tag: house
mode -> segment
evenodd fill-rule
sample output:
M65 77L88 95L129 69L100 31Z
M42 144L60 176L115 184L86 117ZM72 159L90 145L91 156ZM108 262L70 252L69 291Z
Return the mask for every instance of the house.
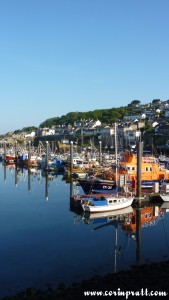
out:
M28 138L34 138L36 134L34 131L29 134L25 134L25 136L23 137Z
M166 110L165 113L165 117L168 118L169 116L169 110Z
M136 140L138 136L138 130L132 130L131 126L128 131L127 129L124 134L124 138L126 142L126 145L130 145L128 146L135 144L136 142Z
M159 123L156 127L155 125L154 132L155 130L155 135L161 135L168 136L169 134L169 123Z
M134 115L124 116L123 120L126 121L132 121L146 119L146 114L142 113L144 114L136 115Z
M101 125L101 121L97 120L93 120L89 119L90 120L78 120L74 122L74 127L78 128L77 127L89 128L93 128L100 127Z
M152 123L152 127L154 128L160 123L156 121Z
M120 140L125 142L126 147L127 146L130 146L134 144L135 144L136 140L138 136L138 134L141 128L144 128L145 124L145 122L143 121L139 121L135 122L127 122L119 125L118 128L118 135Z
M55 129L54 128L50 129L52 128L39 128L38 133L37 131L37 136L43 136L54 135L55 133Z
M102 142L103 147L114 147L115 133L115 127L110 126L106 126L101 128L99 133L100 133L99 139L103 141Z

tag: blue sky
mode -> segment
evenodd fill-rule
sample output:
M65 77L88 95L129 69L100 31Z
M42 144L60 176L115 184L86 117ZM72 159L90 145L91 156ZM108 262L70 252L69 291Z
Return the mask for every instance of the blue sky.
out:
M157 98L164 100L169 99L169 16L169 0L4 0L0 0L0 133L5 133L28 126L37 126L48 118L59 117L73 111L85 111L123 106L127 105L133 100L137 99L146 104Z

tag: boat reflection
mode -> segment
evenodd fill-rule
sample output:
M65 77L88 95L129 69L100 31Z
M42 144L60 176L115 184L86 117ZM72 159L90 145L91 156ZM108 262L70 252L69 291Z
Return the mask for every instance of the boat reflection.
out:
M162 206L157 206L157 205L155 206L147 206L143 208L140 208L140 215L139 217L138 214L138 208L134 208L133 210L133 214L131 220L131 222L127 224L123 224L122 227L123 230L127 230L128 233L129 231L132 235L136 234L137 226L137 220L140 216L140 224L139 224L141 228L155 225L158 223L159 219L163 218L165 212Z
M155 205L151 203L147 203L145 207L135 207L135 208L131 206L127 208L122 209L118 211L106 212L94 213L86 212L82 212L80 216L79 210L77 216L87 225L92 225L92 231L97 231L112 225L115 227L114 238L114 264L113 262L114 268L113 272L121 271L119 269L125 269L124 262L123 263L125 247L129 247L129 241L133 240L132 241L132 249L134 245L135 253L135 264L141 264L142 260L142 229L154 226L156 226L160 220L164 218L166 212L169 211L169 207L165 208L161 204ZM119 243L118 238L120 230L120 241L125 238L125 242L123 248ZM123 258L119 259L120 253ZM127 253L129 256L132 254ZM118 263L116 262L118 258Z
M85 224L90 224L92 221L94 225L94 223L100 223L98 222L105 223L106 223L105 225L100 225L102 226L106 226L106 225L108 222L108 224L116 220L116 221L121 222L127 221L127 219L132 217L133 213L133 209L132 206L129 206L129 207L114 211L104 212L95 213L85 212L82 214L82 218Z
M112 226L115 227L115 235L114 248L113 252L114 262L112 262L112 265L114 265L113 271L114 273L120 270L120 264L119 260L121 255L123 256L125 249L126 245L127 245L130 238L130 237L129 233L125 231L125 235L126 239L124 245L122 246L120 241L118 239L119 227L121 227L125 224L127 229L128 224L130 224L133 216L134 211L131 205L129 207L119 210L110 212L100 213L94 214L85 212L82 216L83 221L87 224L91 224L92 222L93 226L94 224L93 231L99 230L106 227L110 225L114 225Z
M100 223L105 223L104 227L105 226L107 226L106 224L111 222L115 220L119 222L120 223L123 230L131 234L133 238L137 235L136 234L138 224L138 217L140 220L139 224L140 228L156 225L158 223L159 219L163 218L166 212L169 212L169 205L167 206L162 203L156 205L149 202L147 202L146 206L139 208L130 206L126 208L118 210L106 212L94 213L86 212L82 212L76 209L71 207L71 211L75 211L76 215L80 215L84 223L89 224ZM140 214L138 214L138 211L140 211Z
M45 178L45 198L47 202L49 198L49 189L50 181L54 181L60 174L59 172L45 172L44 170L36 168L27 168L19 167L15 164L9 164L5 163L7 164L1 164L3 168L3 178L4 182L6 182L9 176L9 175L13 177L15 186L18 187L20 183L27 181L27 189L30 193L31 189L31 186L34 180L37 180L40 184Z

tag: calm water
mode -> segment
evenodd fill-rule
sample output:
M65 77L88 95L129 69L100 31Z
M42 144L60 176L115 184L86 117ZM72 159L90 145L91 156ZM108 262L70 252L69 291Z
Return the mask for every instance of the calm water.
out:
M141 263L155 261L162 261L169 258L169 214L163 209L158 206L154 207L152 211L155 216L154 221L150 220L141 227L141 244L138 253L134 226L128 230L122 224L114 222L107 222L107 218L101 218L94 221L85 220L82 216L74 211L70 210L70 185L63 180L62 175L54 176L48 179L39 172L28 176L27 171L16 173L12 167L4 167L0 164L0 297L20 291L28 287L45 288L49 286L56 287L61 281L68 285L77 281L91 277L97 274L104 275L111 272L129 268L139 260Z

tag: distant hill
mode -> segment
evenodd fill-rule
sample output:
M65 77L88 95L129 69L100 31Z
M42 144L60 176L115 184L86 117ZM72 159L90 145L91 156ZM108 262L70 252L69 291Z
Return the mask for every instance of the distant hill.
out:
M56 117L48 119L40 124L39 127L43 128L46 127L50 127L55 125L71 124L73 125L75 121L84 119L87 120L91 119L94 120L99 120L104 124L109 124L113 123L119 119L119 120L123 119L124 115L126 114L128 110L127 107L121 107L117 108L105 109L100 109L92 111L84 112L70 112L67 114L60 117Z
M122 106L117 108L103 109L97 109L92 111L82 112L70 112L65 115L63 115L60 117L56 117L50 118L42 122L39 126L41 128L45 128L43 127L51 128L52 126L65 125L69 125L67 124L73 125L75 121L86 120L97 120L101 121L102 125L106 125L114 123L119 120L123 120L124 116L127 115L133 115L143 113L144 109L149 106L153 109L157 109L161 103L169 103L169 100L163 101L159 99L154 99L153 101L147 104L141 105L141 101L139 100L133 100L126 106ZM14 133L25 132L30 132L37 129L37 127L31 126L20 129L16 130L15 129Z

